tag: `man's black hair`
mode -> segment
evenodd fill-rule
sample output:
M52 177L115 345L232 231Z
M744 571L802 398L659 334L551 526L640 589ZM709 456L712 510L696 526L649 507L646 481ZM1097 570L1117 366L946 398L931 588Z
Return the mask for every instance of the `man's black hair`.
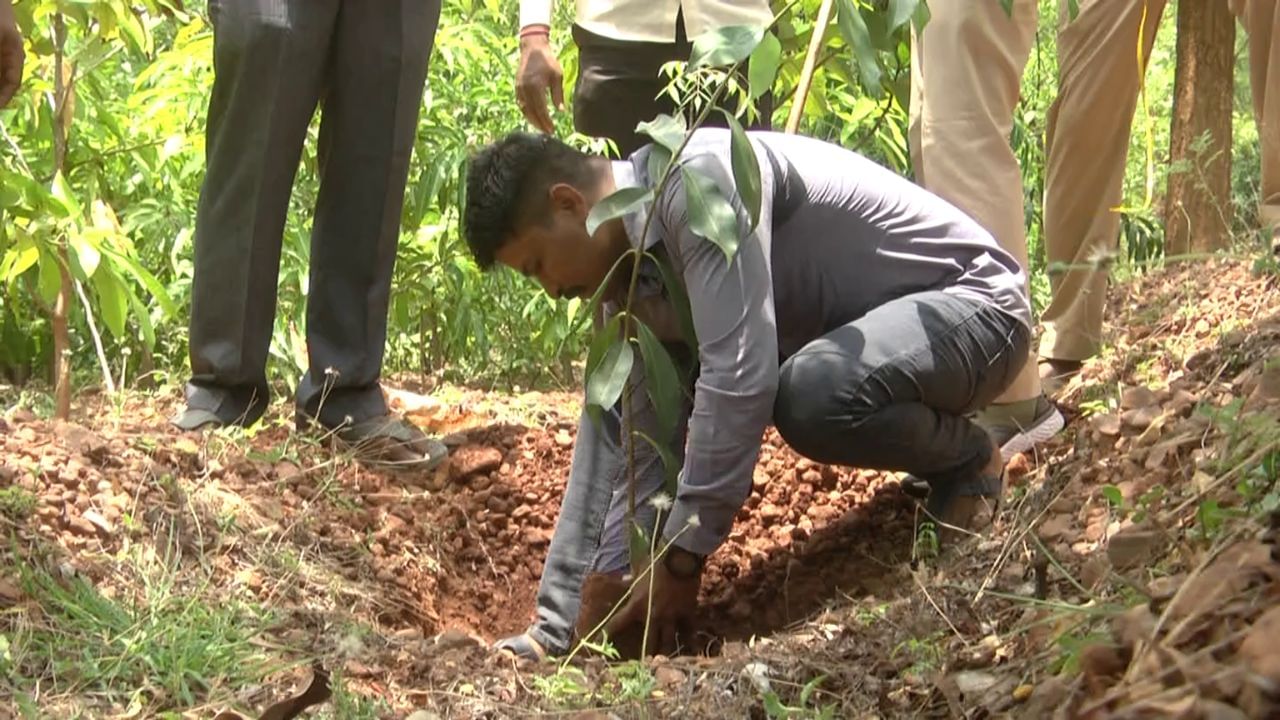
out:
M463 215L463 231L473 256L481 268L487 270L494 264L496 254L519 224L544 220L550 215L545 200L548 188L557 183L567 183L584 192L595 176L589 156L548 135L515 131L499 141L485 147L469 159L467 171L466 203Z

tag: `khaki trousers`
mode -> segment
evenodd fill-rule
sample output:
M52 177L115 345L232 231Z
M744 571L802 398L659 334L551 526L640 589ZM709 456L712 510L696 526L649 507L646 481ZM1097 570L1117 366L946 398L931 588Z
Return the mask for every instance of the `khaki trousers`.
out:
M1078 17L1068 20L1065 1L1061 3L1058 34L1059 90L1048 117L1045 213L1045 241L1053 299L1041 317L1044 328L1039 355L1060 360L1083 360L1099 352L1110 258L1118 243L1120 216L1112 210L1123 201L1123 180L1131 128L1143 72L1137 63L1138 38L1142 39L1143 59L1149 57L1166 0L1080 0ZM1261 140L1262 172L1260 219L1264 225L1280 225L1280 91L1267 91L1280 83L1280 45L1271 42L1280 20L1280 4L1275 0L1231 0L1232 8L1241 19L1249 36L1253 102Z
M1010 145L1013 113L1019 98L1021 76L1034 42L1038 16L1036 0L1015 0L1011 18L996 0L948 0L929 4L932 15L922 34L913 33L909 143L916 181L969 214L992 233L1003 248L1028 269L1022 179L1019 165ZM1041 391L1035 362L1028 361L1012 384L996 402L1010 402L1035 398Z

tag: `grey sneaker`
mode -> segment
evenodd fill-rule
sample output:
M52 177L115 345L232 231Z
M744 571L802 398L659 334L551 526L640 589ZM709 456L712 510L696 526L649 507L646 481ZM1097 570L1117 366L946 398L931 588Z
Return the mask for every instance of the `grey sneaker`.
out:
M1000 413L998 408L990 408L977 416L974 421L988 431L999 446L1006 462L1016 454L1026 452L1057 435L1065 426L1065 419L1055 405L1042 394L1036 401L1033 414L1028 418L1017 418L1011 413Z

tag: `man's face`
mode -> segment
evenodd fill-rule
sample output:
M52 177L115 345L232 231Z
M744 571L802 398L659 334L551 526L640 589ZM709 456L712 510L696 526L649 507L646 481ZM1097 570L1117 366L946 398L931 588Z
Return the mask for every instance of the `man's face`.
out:
M602 227L594 237L586 233L586 219L590 208L584 197L571 185L555 185L550 189L551 207L548 219L528 222L518 228L496 254L497 261L538 281L551 297L589 297L594 294L625 248L609 240L609 233Z

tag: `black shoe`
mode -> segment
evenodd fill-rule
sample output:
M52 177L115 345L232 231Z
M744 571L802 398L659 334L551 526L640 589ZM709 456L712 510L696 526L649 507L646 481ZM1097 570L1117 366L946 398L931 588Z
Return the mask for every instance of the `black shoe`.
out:
M230 388L190 384L185 388L186 408L171 420L171 424L184 431L196 431L234 425L248 428L258 421L267 410L268 400L266 392L257 387L249 386Z

